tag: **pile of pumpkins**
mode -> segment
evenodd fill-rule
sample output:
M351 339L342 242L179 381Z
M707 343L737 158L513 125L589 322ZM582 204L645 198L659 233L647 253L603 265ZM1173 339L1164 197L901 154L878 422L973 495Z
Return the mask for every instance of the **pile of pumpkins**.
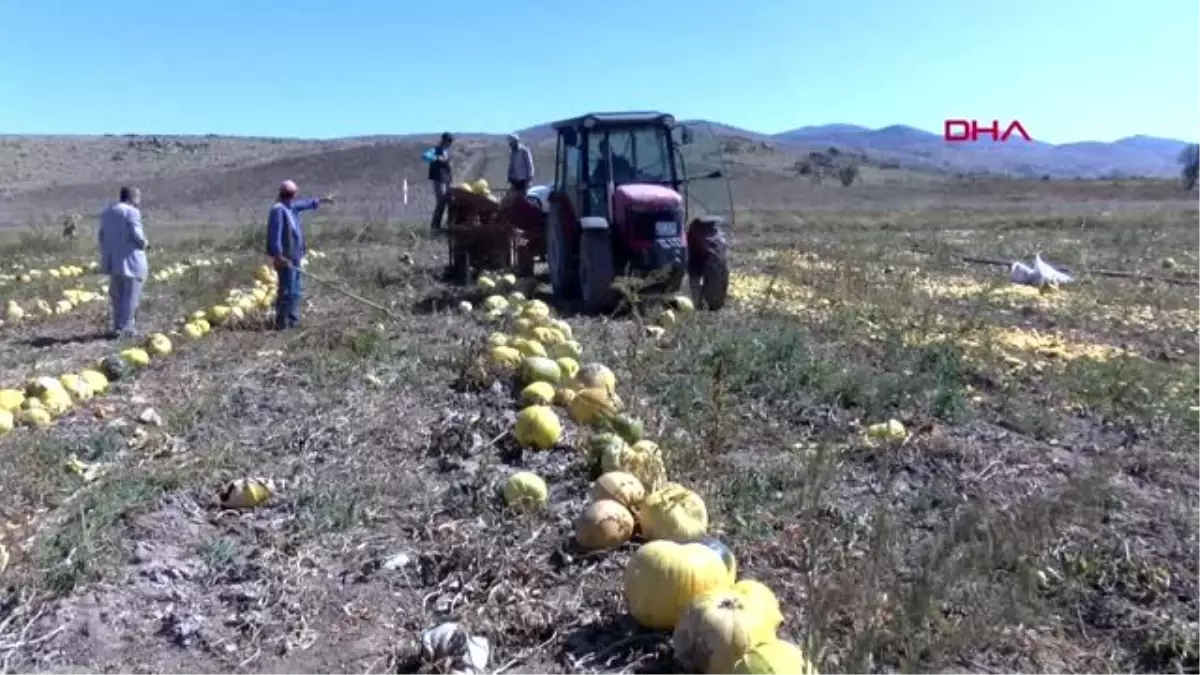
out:
M499 201L490 190L490 186L487 180L482 177L474 181L465 182L455 186L465 191L491 199L493 201Z
M103 358L94 365L76 373L67 373L57 378L45 376L32 379L22 388L0 388L0 435L12 431L18 423L27 426L41 428L51 425L55 419L76 405L106 391L111 382L125 378L149 365L152 358L161 358L170 355L175 349L169 336L160 332L148 335L142 347L130 347ZM184 319L182 333L193 339L203 337L216 325L228 324L248 311L270 309L275 295L275 275L269 265L263 265L256 272L255 286L250 290L233 289L227 296L228 305L218 305ZM309 257L316 258L324 257L323 253L309 251Z
M704 673L816 673L802 649L776 635L784 619L776 595L760 581L738 578L735 555L719 539L709 536L707 506L699 494L668 479L659 445L643 436L643 422L624 411L613 370L598 362L580 364L584 353L567 322L554 317L546 303L515 292L489 295L482 302L483 321L504 324L508 331L491 333L482 360L493 374L516 379L520 408L512 434L522 447L545 451L557 447L563 438L563 425L555 408L562 410L579 428L587 430L586 453L599 475L591 485L587 504L575 521L575 538L582 548L592 551L616 550L639 532L644 542L629 561L624 576L624 596L631 616L646 629L672 632L676 658L689 670ZM504 501L515 511L544 507L549 494L544 479L529 470L512 474L503 486ZM675 298L654 327L664 331L694 307L687 298ZM486 292L502 291L516 282L508 275L499 278L481 277L479 287Z

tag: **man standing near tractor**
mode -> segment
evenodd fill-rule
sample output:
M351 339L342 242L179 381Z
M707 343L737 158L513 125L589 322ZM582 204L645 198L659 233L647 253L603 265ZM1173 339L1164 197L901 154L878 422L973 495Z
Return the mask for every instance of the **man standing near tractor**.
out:
M443 132L439 144L433 148L429 163L428 177L432 184L435 202L431 225L432 230L437 231L442 229L444 217L449 199L449 192L452 179L452 171L450 161L449 149L453 141L452 135L448 132Z
M535 168L531 150L524 144L520 142L519 136L515 133L508 136L508 140L510 151L507 178L509 185L510 195L524 197L535 174Z

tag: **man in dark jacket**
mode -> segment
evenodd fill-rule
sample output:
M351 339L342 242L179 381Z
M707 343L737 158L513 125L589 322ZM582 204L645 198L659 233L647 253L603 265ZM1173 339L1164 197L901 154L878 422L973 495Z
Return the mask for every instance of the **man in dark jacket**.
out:
M439 143L434 149L434 155L429 167L428 177L432 184L434 195L436 200L432 218L431 227L434 231L442 229L445 212L449 197L449 190L452 179L449 150L454 138L449 132L444 132Z
M299 312L302 289L299 270L306 251L306 245L300 213L306 210L317 209L321 204L333 202L332 197L327 196L315 199L295 200L298 190L295 182L288 180L281 183L277 202L273 204L269 213L266 252L271 257L278 276L275 327L280 330L296 327L299 322Z

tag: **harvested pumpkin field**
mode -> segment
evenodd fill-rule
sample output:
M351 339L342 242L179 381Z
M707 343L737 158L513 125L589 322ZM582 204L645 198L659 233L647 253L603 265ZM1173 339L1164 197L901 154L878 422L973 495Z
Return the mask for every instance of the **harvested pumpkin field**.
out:
M0 299L17 301L29 316L0 325L0 387L24 394L31 379L97 369L109 375L106 390L76 396L39 426L20 402L0 443L0 672L447 672L454 664L422 654L422 632L455 621L472 638L455 653L487 672L543 673L728 671L749 627L797 645L819 672L1197 672L1197 575L1197 210L1129 209L1083 218L1081 205L1063 205L1065 215L962 209L748 218L734 231L732 301L719 313L646 305L630 318L543 315L536 284L495 278L495 289L448 287L438 281L446 246L417 227L312 224L309 272L385 309L387 313L309 280L302 329L282 334L265 330L271 291L254 232L156 233L151 270L179 269L148 283L140 327L167 336L171 347L101 341L108 306L103 298L53 313L65 289L98 290L87 247L27 237L0 255L26 267L1 270ZM1008 269L963 262L962 256L1032 258L1037 251L1080 278L1050 294L1008 283ZM777 646L758 655L793 673L798 655ZM694 590L724 588L709 604L680 615ZM580 367L573 403L562 399L572 362ZM1108 278L1088 270L1138 271L1155 279ZM708 535L702 551L665 541ZM65 265L84 269L66 280L47 271ZM560 381L548 388L513 385L515 379ZM610 434L577 420L605 418ZM592 483L605 468L627 474ZM740 639L721 631L739 620ZM527 363L542 348L549 362Z

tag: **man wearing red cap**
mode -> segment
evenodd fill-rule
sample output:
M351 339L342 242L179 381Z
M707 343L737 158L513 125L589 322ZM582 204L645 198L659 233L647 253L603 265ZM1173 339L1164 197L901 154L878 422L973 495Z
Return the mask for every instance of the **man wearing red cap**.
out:
M281 184L277 202L272 205L268 220L267 241L267 254L272 258L278 277L275 324L275 328L281 330L296 327L299 322L299 312L301 295L300 266L306 251L305 241L300 213L333 201L332 197L326 196L315 199L295 200L299 188L294 181L286 180Z

